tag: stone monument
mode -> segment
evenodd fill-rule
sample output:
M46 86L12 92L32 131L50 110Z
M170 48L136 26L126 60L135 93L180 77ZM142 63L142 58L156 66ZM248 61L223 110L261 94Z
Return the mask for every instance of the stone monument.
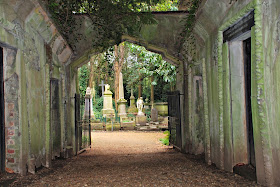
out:
M83 118L84 119L88 120L89 118L89 114L90 116L90 118L94 118L94 115L92 101L92 95L91 88L89 87L87 87L86 91L85 100L85 104Z
M151 111L151 121L156 122L158 122L158 110L156 108L152 108Z
M137 102L137 106L138 112L136 118L136 124L138 124L142 126L146 125L147 120L145 114L143 112L144 102L142 97L141 97L139 98L138 98Z
M135 105L135 97L133 95L133 88L131 88L130 104L130 105L128 109L128 113L136 114L138 111L138 110Z
M113 93L110 90L110 86L111 85L107 84L106 83L105 88L103 99L104 99L103 102L103 107L102 111L103 117L113 117L115 116L115 112L113 108L112 101L112 97Z
M118 116L120 117L121 121L122 121L127 118L126 107L127 100L124 99L124 93L123 82L123 78L122 73L120 73L119 78L119 100L117 101L118 103Z

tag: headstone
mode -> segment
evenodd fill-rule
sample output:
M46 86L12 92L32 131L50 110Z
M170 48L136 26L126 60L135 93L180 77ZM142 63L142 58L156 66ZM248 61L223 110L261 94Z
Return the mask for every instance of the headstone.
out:
M158 110L156 108L152 108L151 111L151 121L156 122L158 121Z
M133 88L131 88L130 104L130 107L128 109L128 113L137 113L138 111L138 110L135 105L135 97L133 95Z
M122 122L124 118L125 119L127 115L126 110L126 106L127 100L124 99L124 93L123 82L123 78L122 73L120 73L119 78L119 93L118 108L118 114L121 119Z
M103 107L102 111L103 117L113 117L115 116L115 112L113 108L112 101L112 97L113 93L110 90L110 85L106 84L105 87L104 96L103 103Z
M136 124L140 124L141 126L145 126L147 121L147 119L144 113L143 112L144 102L142 97L140 97L137 101L137 105L138 113L136 117Z
M90 116L90 118L94 118L94 114L92 104L92 99L91 88L89 87L88 86L86 90L85 101L85 105L84 110L83 119L89 119L89 114Z
M103 80L102 79L101 84L98 85L102 87L102 98L104 95L105 89L104 88L106 84L105 85Z

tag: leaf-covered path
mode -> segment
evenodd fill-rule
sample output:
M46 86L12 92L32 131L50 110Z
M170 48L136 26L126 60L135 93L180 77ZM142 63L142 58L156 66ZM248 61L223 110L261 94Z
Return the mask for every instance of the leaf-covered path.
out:
M55 161L52 169L43 168L35 175L30 174L24 177L20 177L12 184L17 185L40 186L256 186L256 183L245 179L237 175L219 170L212 166L206 165L201 157L198 160L195 156L181 154L170 147L161 145L158 138L164 137L163 132L92 132L93 142L93 147L85 152L76 157L69 159Z

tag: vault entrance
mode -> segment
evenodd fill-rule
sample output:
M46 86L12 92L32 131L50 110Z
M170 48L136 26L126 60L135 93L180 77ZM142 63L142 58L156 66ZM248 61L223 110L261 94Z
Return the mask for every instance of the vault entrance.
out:
M3 48L0 47L0 170L3 171L5 170L5 134L5 129L4 112L4 92L3 69Z
M232 156L232 162L233 171L236 173L252 179L256 181L256 169L254 141L251 99L252 95L251 91L252 87L251 83L252 71L251 63L252 53L251 35L254 34L251 29L255 26L254 19L254 11L253 10L235 24L230 27L223 33L224 43L228 47L229 57L228 55L229 63L229 86L230 106L229 108L230 112L231 130L228 132L231 132L230 138L232 142L230 146L232 146L229 156Z
M255 156L254 142L253 129L252 111L251 98L251 38L247 38L249 39L243 41L244 55L244 65L245 85L245 95L246 109L246 113L247 119L246 117L247 122L248 140L248 157L249 164L250 164L254 167L256 167Z

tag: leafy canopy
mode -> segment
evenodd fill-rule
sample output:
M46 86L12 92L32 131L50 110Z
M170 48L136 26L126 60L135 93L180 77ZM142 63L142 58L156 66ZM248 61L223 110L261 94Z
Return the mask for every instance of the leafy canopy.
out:
M93 41L93 47L100 47L107 48L114 43L120 43L122 35L126 33L133 35L138 35L141 27L144 24L151 24L156 23L150 11L158 11L177 10L178 0L43 0L48 4L49 10L59 29L66 39L72 34L73 35L80 27L79 23L75 20L75 14L86 14L91 20L94 26L98 40ZM80 36L74 36L78 38Z
M163 79L165 83L166 82L173 84L175 84L176 80L176 67L163 60L161 55L146 50L144 47L136 45L131 43L125 42L126 46L127 47L129 51L128 56L126 61L128 68L127 72L128 82L129 85L134 85L138 83L141 79L145 77L149 77L153 76L154 80L151 84L156 85L159 79Z

